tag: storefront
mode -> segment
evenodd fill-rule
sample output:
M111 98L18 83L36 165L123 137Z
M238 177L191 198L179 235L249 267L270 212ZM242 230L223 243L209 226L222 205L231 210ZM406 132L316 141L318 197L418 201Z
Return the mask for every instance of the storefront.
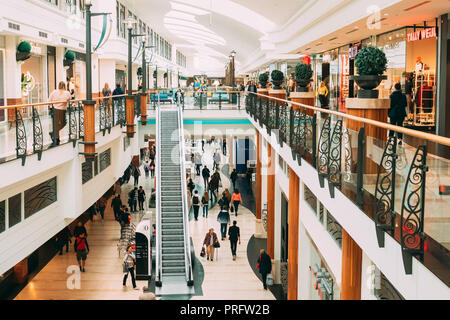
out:
M86 55L83 53L75 52L76 57L74 63L68 68L66 73L68 82L71 82L70 87L73 83L73 87L75 91L75 99L85 99L86 77Z
M22 103L27 104L38 103L47 100L47 63L46 59L47 51L47 46L29 41L32 47L31 52L32 54L30 58L24 61L21 65L21 87Z

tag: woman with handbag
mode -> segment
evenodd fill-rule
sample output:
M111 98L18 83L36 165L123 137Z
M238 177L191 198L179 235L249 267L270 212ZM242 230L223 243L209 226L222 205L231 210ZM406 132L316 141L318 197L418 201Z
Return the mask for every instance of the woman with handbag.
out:
M220 246L217 236L217 234L215 233L213 228L210 228L208 233L206 235L204 240L203 245L207 247L207 260L213 261L214 257L215 248Z
M272 264L270 256L266 253L264 249L260 249L260 255L257 262L257 267L262 276L263 286L264 286L264 290L267 290L267 281L268 275L269 273L271 277L272 265Z

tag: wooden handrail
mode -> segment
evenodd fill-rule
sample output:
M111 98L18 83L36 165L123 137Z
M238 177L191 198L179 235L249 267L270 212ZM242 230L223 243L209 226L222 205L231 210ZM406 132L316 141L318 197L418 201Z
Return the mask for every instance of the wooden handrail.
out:
M62 101L51 101L32 104L13 105L5 106L0 106L0 110L5 109L25 108L32 107L50 105L54 104L67 103L83 102L86 99L74 99L76 100ZM106 97L98 97L92 99L96 101L113 98L125 97L128 94L124 94L122 95L118 95Z
M271 96L256 93L252 92L247 92L249 93L258 96L271 99L290 104L291 105L295 105L319 112L339 116L346 119L355 121L371 125L385 129L403 133L418 138L445 145L450 147L450 138L444 137L429 133L427 133L390 124L374 120L350 115L342 112L334 111L311 106L300 103L278 98Z

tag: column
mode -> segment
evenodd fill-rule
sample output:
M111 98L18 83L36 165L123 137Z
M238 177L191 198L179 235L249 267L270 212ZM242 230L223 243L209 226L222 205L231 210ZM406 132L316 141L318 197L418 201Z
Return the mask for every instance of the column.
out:
M259 132L256 133L257 149L257 154L256 161L257 159L256 170L256 191L255 195L256 207L256 227L255 238L267 238L267 235L264 229L262 218L262 205L263 201L262 196L262 164L261 160L262 152L262 140L261 136Z
M65 48L63 47L56 47L56 82L57 86L61 81L67 84L67 79L66 70L64 67L64 60Z
M361 284L362 262L362 250L346 231L343 228L342 233L342 268L341 291L341 300L361 300Z
M268 162L267 193L267 252L272 259L274 259L274 231L275 199L275 153L275 152L269 143L268 146L268 156L269 164Z
M299 230L299 178L294 171L290 168L289 179L289 206L288 229L288 291L287 296L288 300L298 300L298 270Z

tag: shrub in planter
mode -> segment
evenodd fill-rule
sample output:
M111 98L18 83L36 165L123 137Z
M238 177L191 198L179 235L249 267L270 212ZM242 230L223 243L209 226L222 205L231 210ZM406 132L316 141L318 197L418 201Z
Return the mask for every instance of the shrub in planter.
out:
M378 98L378 90L373 90L384 80L388 78L382 74L387 70L387 59L385 53L377 47L367 47L359 51L355 58L355 65L357 69L358 76L352 76L351 79L355 80L361 89L358 92L358 98Z
M140 76L144 73L143 72L142 67L139 67L137 70L137 75Z
M76 58L76 55L73 51L69 50L65 52L63 64L66 69L68 69L73 63Z
M31 56L31 44L25 41L22 41L18 46L16 52L16 61L24 61L30 58Z
M281 71L277 70L273 70L271 74L271 81L274 87L272 88L276 90L282 89L281 88L281 84L283 83L284 79L284 75Z
M268 81L268 77L267 73L263 73L259 75L259 79L258 79L261 86L261 88L266 88L266 86Z
M297 64L295 68L295 80L297 84L297 91L300 92L306 92L308 91L307 87L311 80L313 73L311 66L306 64Z

